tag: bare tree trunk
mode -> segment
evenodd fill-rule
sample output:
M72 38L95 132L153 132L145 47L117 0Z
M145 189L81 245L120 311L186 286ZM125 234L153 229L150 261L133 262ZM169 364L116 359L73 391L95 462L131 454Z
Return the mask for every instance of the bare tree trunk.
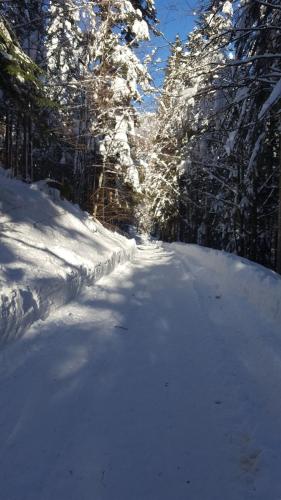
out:
M32 120L30 115L28 118L28 137L29 145L28 143L29 155L30 177L31 183L34 179L33 160L33 147Z
M99 204L100 200L100 196L103 183L103 169L99 176L98 181L98 186L96 192L94 206L94 217L97 217L98 213Z
M5 163L7 168L11 168L12 166L12 123L11 116L9 111L7 111L6 120L5 141Z
M103 193L103 206L102 210L103 216L103 222L105 222L105 164L103 160L103 166L102 177Z
M281 274L281 136L280 134L279 159L280 164L279 162L280 167L279 174L279 199L278 220L278 230L277 249L277 267L276 265L277 272Z
M23 155L24 179L27 181L29 178L29 167L28 163L29 153L28 131L27 122L27 117L25 114L23 121L23 133L24 137L23 146Z
M20 121L18 116L17 115L16 125L15 136L16 134L15 145L15 153L14 166L14 170L13 175L17 177L19 174L19 167L18 169L19 163L19 145L20 127Z

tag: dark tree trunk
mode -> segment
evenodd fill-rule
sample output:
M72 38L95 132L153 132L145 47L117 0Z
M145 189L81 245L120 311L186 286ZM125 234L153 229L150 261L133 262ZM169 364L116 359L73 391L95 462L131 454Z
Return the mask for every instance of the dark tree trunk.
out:
M278 227L277 248L277 267L276 265L277 272L281 274L281 137L280 135L279 155L279 164L280 168L279 173L279 197L278 203L279 201L278 216Z

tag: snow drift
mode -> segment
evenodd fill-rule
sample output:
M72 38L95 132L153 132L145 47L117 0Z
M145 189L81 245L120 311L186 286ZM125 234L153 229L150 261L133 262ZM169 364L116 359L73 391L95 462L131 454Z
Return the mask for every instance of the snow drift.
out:
M135 241L127 239L119 234L108 231L103 226L77 207L66 201L61 200L59 192L49 186L43 181L29 185L7 177L7 171L0 169L0 302L1 306L0 317L0 343L20 336L35 320L46 318L51 311L75 297L83 285L89 285L113 270L116 265L132 258L135 251Z
M276 321L281 324L281 277L276 273L260 265L248 260L226 252L203 247L196 245L177 243L165 244L165 246L174 250L185 258L200 281L213 282L216 289L226 295L233 293L243 297L256 307L268 320Z

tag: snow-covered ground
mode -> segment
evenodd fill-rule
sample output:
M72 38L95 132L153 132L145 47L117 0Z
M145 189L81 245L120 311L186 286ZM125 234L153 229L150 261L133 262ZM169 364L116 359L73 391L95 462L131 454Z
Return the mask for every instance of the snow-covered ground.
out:
M114 269L117 264L133 257L135 250L135 242L107 230L74 205L60 199L59 192L51 188L43 181L30 185L8 178L7 171L0 169L0 343L18 337L37 319L47 317L49 312L75 297L83 285L91 284Z
M281 339L280 316L281 281L277 275L241 259L194 246L174 244L170 245L144 245L139 248L134 262L120 267L93 287L85 288L75 300L52 313L45 321L38 321L18 342L5 346L0 355L0 498L8 500L281 500Z

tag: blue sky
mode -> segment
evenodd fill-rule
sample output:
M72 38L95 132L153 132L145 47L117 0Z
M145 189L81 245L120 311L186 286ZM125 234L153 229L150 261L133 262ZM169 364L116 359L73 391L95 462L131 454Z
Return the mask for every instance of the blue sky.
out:
M187 33L191 30L194 24L194 12L199 3L198 0L156 0L156 7L158 15L158 19L160 20L160 28L169 41L173 41L178 32L181 37L185 37Z

